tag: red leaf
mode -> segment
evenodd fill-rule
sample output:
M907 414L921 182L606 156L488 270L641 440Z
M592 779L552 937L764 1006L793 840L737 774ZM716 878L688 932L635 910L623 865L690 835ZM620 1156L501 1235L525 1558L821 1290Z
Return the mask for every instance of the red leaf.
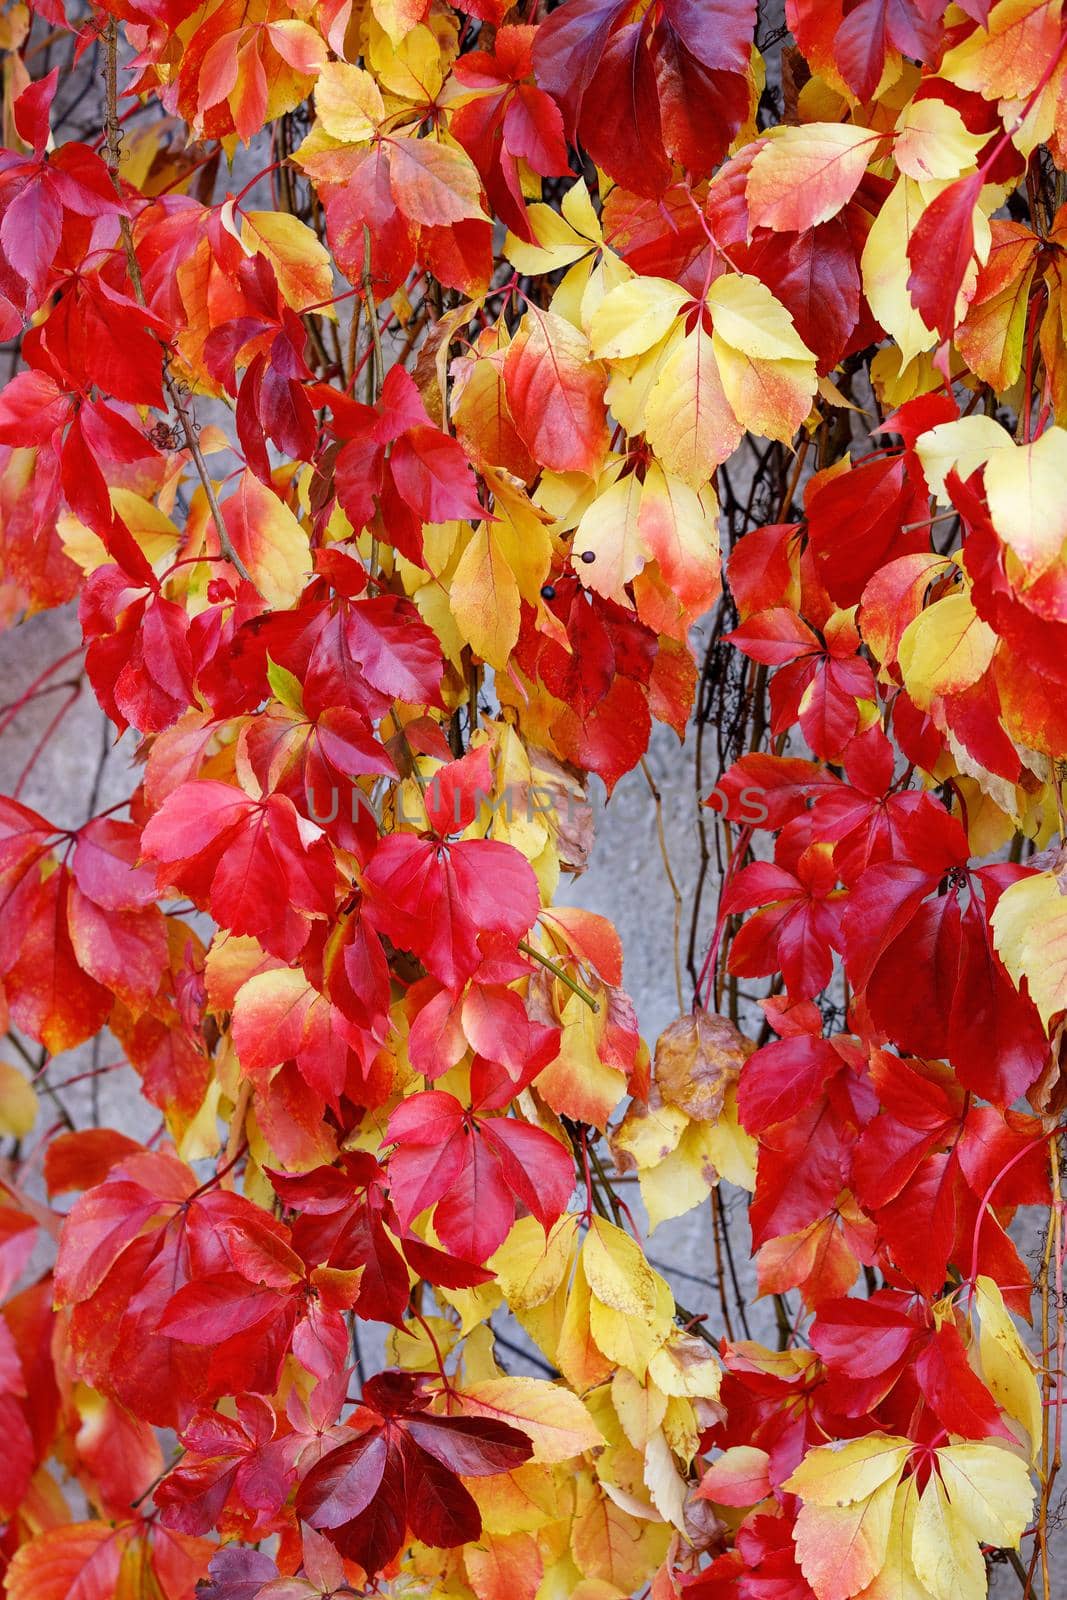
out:
M482 932L496 932L516 940L532 925L540 905L535 875L526 860L510 846L494 840L465 840L447 844L396 833L381 840L364 875L368 920L398 945L415 953L440 982L455 991L475 972L483 957L477 939Z
M437 1417L427 1413L428 1395L420 1391L421 1378L411 1373L385 1372L364 1385L364 1430L360 1438L326 1454L305 1477L297 1496L297 1513L314 1528L326 1528L343 1554L360 1563L372 1578L399 1552L407 1525L418 1540L436 1547L450 1547L479 1537L481 1521L477 1506L457 1476L493 1475L521 1465L533 1453L529 1438L512 1427L491 1419Z
M956 325L957 297L974 256L974 211L984 180L980 172L956 181L940 192L922 214L908 243L907 254L912 270L908 280L908 288L913 302L928 327L937 331L942 340L949 339Z
M808 533L820 577L834 603L845 608L857 604L870 578L887 562L897 557L929 549L928 498L924 485L916 479L904 457L881 456L823 480L807 499Z
M1015 1436L1002 1420L995 1400L970 1365L959 1333L953 1324L945 1322L932 1336L915 1361L915 1376L923 1395L943 1427L950 1433L973 1439L1001 1437L1013 1442Z

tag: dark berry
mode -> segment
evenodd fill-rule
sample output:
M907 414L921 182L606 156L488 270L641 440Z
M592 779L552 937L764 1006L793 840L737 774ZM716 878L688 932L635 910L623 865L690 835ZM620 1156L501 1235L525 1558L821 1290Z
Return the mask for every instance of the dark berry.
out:
M587 550L582 552L580 558L583 563L590 564L594 562L596 558L595 551Z
M546 583L541 587L540 594L545 601L550 601L554 599L556 595L555 587L550 583Z

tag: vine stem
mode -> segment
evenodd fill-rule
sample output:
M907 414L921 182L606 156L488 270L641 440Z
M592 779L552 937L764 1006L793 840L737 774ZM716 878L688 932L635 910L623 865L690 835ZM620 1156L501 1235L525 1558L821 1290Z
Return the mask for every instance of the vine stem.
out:
M363 239L364 257L362 279L363 296L369 313L371 337L373 342L376 390L379 394L384 381L384 358L373 288L373 279L371 263L372 240L369 225L365 223L363 227Z
M683 899L670 860L665 828L661 793L653 777L646 758L642 756L639 763L654 803L658 841L665 874L671 891L674 905L673 942L674 973L679 1014L684 1013L685 1007L683 991L680 940Z
M182 1445L178 1449L172 1461L165 1466L139 1495L130 1504L130 1510L137 1510L142 1504L154 1491L174 1467L179 1463L186 1453L186 1447Z
M522 952L543 966L576 995L594 1012L599 1012L599 1002L566 973L559 965L541 953L526 940L518 940L518 947Z
M232 1171L240 1154L244 1142L243 1138L245 1124L252 1097L252 1083L246 1078L241 1084L231 1121L224 1153L224 1164L217 1175L223 1187L232 1186ZM229 1177L230 1183L224 1181Z
M169 352L161 341L163 356L162 378L168 399L178 419L186 445L203 487L222 553L245 581L252 582L251 575L231 541L195 430L176 383L168 369ZM117 81L118 34L116 20L110 17L105 30L105 91L106 97L105 158L118 198L122 199L119 169L121 130L117 107L118 94ZM138 303L143 309L147 306L139 264L136 256L129 217L124 210L120 216L120 228L129 276Z
M385 373L384 356L373 286L372 259L372 239L369 224L364 223L362 232L363 252L363 265L362 280L363 300L368 313L373 354L372 379L374 404L380 399L384 385ZM374 579L377 573L379 553L377 533L372 533L370 556L370 577Z

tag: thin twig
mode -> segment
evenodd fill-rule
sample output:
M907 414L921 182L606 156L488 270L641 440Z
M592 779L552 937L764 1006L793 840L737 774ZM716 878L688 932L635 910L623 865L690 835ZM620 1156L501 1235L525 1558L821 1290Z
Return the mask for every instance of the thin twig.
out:
M662 797L649 768L646 758L642 756L639 763L654 802L658 840L665 873L672 894L674 905L673 928L673 954L677 1003L680 1015L685 1010L683 992L680 940L683 900L671 864L664 825Z

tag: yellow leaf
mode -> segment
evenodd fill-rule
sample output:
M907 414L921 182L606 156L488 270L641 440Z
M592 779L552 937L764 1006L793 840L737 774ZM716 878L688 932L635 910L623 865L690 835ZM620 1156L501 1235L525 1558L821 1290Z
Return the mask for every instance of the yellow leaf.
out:
M676 1329L649 1361L649 1378L668 1398L717 1400L720 1391L722 1371L717 1358L705 1341L692 1334Z
M919 1499L915 1479L910 1477L901 1482L897 1489L891 1517L891 1528L882 1571L862 1593L862 1600L930 1600L929 1592L920 1582L915 1572L912 1556L915 1520ZM984 1600L982 1595L975 1600Z
M870 128L835 122L815 122L783 127L762 146L752 163L745 193L751 225L787 231L799 231L829 220L847 203L859 184L882 136Z
M420 104L432 102L438 93L457 53L458 39L458 22L454 15L431 13L426 22L411 28L399 42L392 40L373 14L366 20L367 43L366 56L367 63L382 90Z
M292 511L277 495L249 471L244 471L237 491L223 504L222 513L231 541L244 562L256 587L271 608L281 610L294 606L309 576L312 564L308 536Z
M665 1556L672 1530L668 1525L643 1521L623 1510L590 1478L584 1477L578 1480L578 1499L571 1531L571 1547L577 1567L586 1578L612 1584L620 1595L633 1594L643 1587Z
M605 1305L594 1296L590 1300L589 1321L591 1333L597 1347L613 1367L623 1367L636 1377L643 1380L652 1356L660 1346L670 1326L669 1319L655 1319L617 1311Z
M17 1138L22 1138L30 1132L36 1122L38 1111L38 1103L34 1089L22 1073L15 1066L0 1061L0 1133Z
M399 45L412 30L423 21L427 8L424 0L371 0L371 7L376 20L394 45Z
M1024 1462L1008 1446L992 1441L969 1441L941 1447L937 1452L938 1468L955 1515L975 1539L998 1548L1017 1548L1030 1519L1036 1491Z
M637 1162L641 1193L649 1218L650 1233L664 1221L684 1214L702 1203L721 1178L751 1192L755 1184L756 1142L739 1126L735 1086L727 1090L722 1110L715 1120L706 1122L684 1119L684 1114L667 1106L641 1116L632 1108L612 1142ZM686 1124L679 1132L674 1118L682 1116Z
M617 1159L624 1160L627 1156L640 1171L654 1169L669 1156L678 1144L689 1123L687 1115L675 1106L632 1102L623 1121L612 1137L612 1149L624 1154Z
M711 1406L672 1396L668 1400L668 1406L663 1425L663 1432L674 1453L689 1468L698 1452L702 1430L718 1415ZM698 1408L702 1419L697 1418Z
M711 313L713 330L718 339L744 355L774 362L795 361L814 365L814 357L797 332L791 315L760 280L748 275L730 274L716 279L708 292L707 303ZM812 370L811 393L815 391L815 374Z
M950 471L954 470L965 482L978 467L985 465L996 451L1010 450L1013 442L1010 434L991 417L978 413L952 422L939 424L923 433L916 442L916 450L931 492L946 504L950 503L945 482Z
M512 1228L507 1238L492 1258L492 1266L508 1305L514 1310L524 1310L544 1304L560 1288L570 1271L573 1250L577 1240L577 1218L569 1215L560 1219L546 1237L540 1223L530 1216L519 1219Z
M657 1300L652 1311L640 1315L617 1310L606 1305L593 1294L589 1306L589 1323L592 1336L598 1348L613 1366L623 1366L640 1380L644 1380L650 1361L671 1333L674 1310L674 1299L669 1287L658 1274L652 1273Z
M714 1122L703 1126L701 1144L719 1176L738 1187L753 1192L755 1187L757 1145L755 1139L741 1127L737 1104L737 1088L735 1084L727 1092L722 1112Z
M594 354L603 359L614 360L641 355L666 339L688 297L683 289L669 280L652 277L636 277L614 289L604 300L593 317L591 325L591 342Z
M1059 561L1067 532L1067 430L1053 426L1034 442L994 452L985 467L984 482L991 518L1000 538L1018 558L1032 583Z
M974 168L977 154L989 135L970 133L959 111L939 97L909 101L896 122L897 136L894 143L894 159L899 170L916 180L953 179Z
M975 1296L980 1322L978 1347L982 1378L1003 1410L1026 1430L1035 1457L1041 1440L1043 1409L1032 1357L1026 1348L1006 1307L999 1286L990 1278L981 1276L977 1279Z
M715 1175L706 1147L710 1126L689 1121L676 1147L654 1166L639 1172L639 1184L642 1201L648 1214L650 1235L663 1222L685 1214L704 1202L714 1186Z
M996 632L976 614L969 593L959 592L944 597L922 611L907 627L898 646L898 659L908 692L919 707L927 710L936 696L958 692L978 682L989 666L998 642Z
M628 1369L620 1368L613 1376L611 1387L612 1401L625 1436L634 1448L643 1450L654 1432L660 1428L667 1410L667 1398L649 1377L642 1383Z
M527 219L537 242L532 245L509 232L505 240L504 252L510 262L524 275L535 276L573 265L603 243L600 224L584 182L579 181L568 190L563 199L560 213L549 205L535 204L527 208Z
M913 304L907 286L910 269L906 252L906 245L924 209L924 201L918 183L902 175L882 205L868 233L861 260L864 290L875 316L898 347L901 363L905 366L921 353L934 348L938 335L928 328Z
M585 558L576 569L584 586L624 606L630 604L624 588L646 565L648 553L641 535L639 516L642 499L642 486L635 473L631 473L610 485L596 497L582 515L575 533L573 547L576 557Z
M572 1388L582 1394L601 1383L611 1375L612 1363L601 1350L593 1334L591 1324L592 1299L581 1256L579 1255L552 1359ZM523 1318L525 1326L530 1327L527 1313Z
M664 468L697 492L707 484L716 466L728 459L740 441L744 431L727 398L710 336L699 325L690 336L679 341L666 356L657 372L644 409L644 430L649 443ZM612 389L607 395L614 408Z
M285 300L298 313L329 300L334 293L333 274L330 255L311 228L289 213L272 211L244 212L241 241L248 247L265 255L272 265ZM323 315L337 316L332 307L323 308Z
M915 1515L910 1554L916 1575L933 1600L982 1600L986 1590L986 1573L980 1543L999 1548L1017 1548L1032 1511L1035 1491L1024 1463L1008 1449L990 1441L953 1444L936 1450L936 1466L922 1492Z
M648 1264L638 1243L620 1228L595 1215L591 1220L582 1255L585 1274L592 1293L604 1306L637 1317L650 1317L655 1311L657 1298L656 1275Z
M826 1507L838 1507L866 1499L886 1482L899 1479L913 1446L909 1440L880 1434L873 1434L860 1439L823 1446L810 1450L782 1487L798 1495L805 1503Z
M504 670L518 636L520 620L520 596L514 574L499 549L491 526L484 522L475 529L458 562L449 587L449 601L459 629L475 653L496 669Z
M685 1534L685 1520L686 1482L679 1470L670 1447L662 1430L656 1429L645 1447L643 1481L657 1510L664 1519Z
M330 61L323 67L315 86L315 107L318 120L327 134L343 143L359 144L370 140L385 117L384 103L375 76L359 67L342 61Z
M528 1377L502 1377L467 1385L453 1394L462 1414L485 1417L504 1422L527 1434L533 1444L534 1460L547 1464L563 1462L603 1444L602 1435L579 1397L560 1385Z
M995 947L1018 988L1026 981L1031 996L1047 1028L1055 1014L1067 1008L1067 899L1062 892L1055 873L1043 872L1024 878L1009 886L999 898L991 920Z
M949 1501L944 1484L934 1472L920 1496L913 1529L911 1559L917 1576L933 1600L980 1600L986 1591L986 1566L977 1544L968 1534Z

